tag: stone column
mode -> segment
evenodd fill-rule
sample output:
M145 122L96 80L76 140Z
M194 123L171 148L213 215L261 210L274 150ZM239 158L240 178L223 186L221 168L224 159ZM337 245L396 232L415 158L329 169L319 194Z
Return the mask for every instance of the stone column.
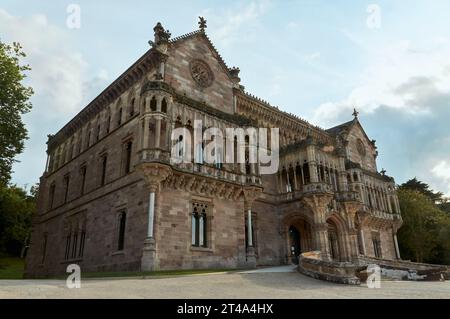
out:
M253 236L252 224L252 220L251 213L252 215L251 209L248 209L247 212L247 229L248 247L253 247L253 241L252 234Z
M348 190L348 186L346 173L345 168L345 157L344 157L340 155L339 157L338 174L338 185L339 191L346 191ZM341 152L342 154L342 149Z
M286 187L287 191L292 190L292 186L290 182L289 175L289 168L287 165L286 174Z
M160 137L161 123L161 119L159 118L156 119L155 137L155 148L159 148L160 146Z
M344 234L345 238L345 241L347 241L349 249L347 256L348 260L355 260L359 257L358 238L358 231L355 226L355 219L357 211L362 208L361 202L357 201L348 200L341 203L346 213L347 219L348 232Z
M322 223L315 223L313 227L314 235L314 240L315 250L320 251L320 255L322 260L331 260L330 247L329 248L328 233L328 226L326 222Z
M313 213L314 223L312 227L314 234L313 233L314 245L314 249L320 251L320 255L322 260L331 260L330 250L328 238L328 226L326 222L327 205L329 204L333 197L333 193L328 193L316 194L306 194L303 200L307 206L311 209Z
M348 237L348 245L350 249L348 256L349 259L351 260L355 260L357 259L359 255L358 242L358 232L357 230L353 228L354 229L349 230Z
M294 190L298 191L296 190L298 190L297 177L296 170L296 166L293 167L294 184Z
M147 150L149 146L148 142L149 138L149 119L148 117L144 117L143 124L144 122L143 139L143 143L142 147L145 151L146 148Z
M395 248L396 253L396 257L397 259L401 259L401 258L398 242L396 233L395 232L393 236Z
M365 257L366 253L366 249L365 242L364 233L361 225L360 233L361 243L363 250L363 254Z
M315 145L313 144L308 144L306 150L307 148L307 160L309 168L310 179L310 183L316 183L319 181L318 174L318 170L316 162L315 153Z
M155 200L155 195L157 187L158 186L153 184L149 186L149 196L148 217L148 223L147 234L147 238L153 239L154 221Z
M391 195L388 194L387 196L387 200L389 212L392 214L393 212L394 214L393 209L391 203Z
M246 259L246 263L248 267L255 268L257 264L255 253L254 245L252 238L253 231L251 221L252 220L251 215L251 208L254 201L260 194L262 190L261 188L254 186L249 187L244 187L244 207L247 214L247 242Z
M305 185L305 182L303 170L303 164L301 164L300 167L301 176L302 182L302 186Z
M171 175L171 169L169 166L157 163L142 163L137 166L138 170L143 176L149 191L149 196L147 212L147 235L144 241L141 263L141 271L152 271L158 268L157 257L157 251L156 247L154 223L155 219L155 202L156 194L160 186L160 183Z
M49 164L50 156L47 152L47 157L45 167L45 172L49 172Z

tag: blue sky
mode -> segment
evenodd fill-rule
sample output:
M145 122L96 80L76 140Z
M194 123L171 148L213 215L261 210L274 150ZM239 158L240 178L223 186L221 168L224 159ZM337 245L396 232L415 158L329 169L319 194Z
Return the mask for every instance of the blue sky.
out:
M289 112L294 113L321 127L330 127L349 120L354 106L361 112L360 119L370 137L376 139L380 154L378 162L379 169L384 168L400 183L415 176L450 195L450 74L450 25L448 21L449 1L410 1L391 0L387 1L202 1L42 1L4 0L0 5L0 38L5 42L20 41L28 55L27 61L33 68L27 81L35 90L33 111L24 117L30 133L25 152L19 156L20 162L14 166L13 182L28 186L38 181L45 165L45 143L47 134L54 133L148 49L147 41L153 38L153 26L159 21L175 36L197 29L198 15L204 16L208 22L207 32L228 65L240 67L242 83L248 91ZM81 11L81 28L69 29L66 24L67 6L72 3L79 4ZM374 15L374 4L379 18L375 27L370 23Z

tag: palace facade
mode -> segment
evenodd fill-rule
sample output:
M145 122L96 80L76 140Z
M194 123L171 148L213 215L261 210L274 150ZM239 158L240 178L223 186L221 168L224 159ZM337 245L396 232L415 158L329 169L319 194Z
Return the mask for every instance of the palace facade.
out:
M238 68L229 68L205 33L206 22L201 18L198 30L173 39L159 22L155 27L151 48L59 131L48 138L48 158L46 168L40 180L38 203L25 270L27 278L64 273L68 264L78 264L83 272L114 271L138 271L203 268L240 268L297 263L301 252L317 251L323 260L354 263L364 256L389 260L401 259L395 234L402 223L394 179L378 171L376 163L378 152L374 141L367 136L355 112L351 121L329 129L321 129L292 114L287 113L246 92L240 81ZM201 120L204 128L279 128L279 167L275 174L261 174L261 167L253 163L172 162L171 152L174 143L182 144L182 136L171 139L174 128L184 128L192 133L195 120ZM245 139L247 149L252 139ZM197 146L204 150L205 142Z

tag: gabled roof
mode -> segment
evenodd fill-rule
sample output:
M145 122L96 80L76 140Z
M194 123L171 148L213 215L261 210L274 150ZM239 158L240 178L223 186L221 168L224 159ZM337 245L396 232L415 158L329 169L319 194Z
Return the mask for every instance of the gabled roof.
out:
M326 130L326 132L332 135L336 136L340 135L344 135L346 136L355 125L359 126L364 135L368 142L369 141L375 148L375 144L374 141L369 138L357 117L356 117L352 120L344 123Z
M227 65L222 57L212 42L203 29L199 29L199 30L194 31L174 38L169 41L169 43L174 44L180 43L180 42L197 37L199 37L203 38L223 69L226 74L230 77L230 69Z
M339 125L326 130L327 133L334 135L338 135L345 131L348 131L349 129L354 123L356 119L354 119L352 120Z

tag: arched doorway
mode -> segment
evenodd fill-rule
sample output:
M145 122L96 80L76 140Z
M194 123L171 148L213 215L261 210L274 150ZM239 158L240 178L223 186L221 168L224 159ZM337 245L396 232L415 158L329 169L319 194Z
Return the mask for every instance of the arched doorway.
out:
M283 218L282 222L283 224L283 229L282 233L285 241L282 250L285 255L285 261L288 265L292 263L297 264L299 263L299 257L301 253L312 251L314 248L314 239L311 225L313 220L312 217L312 213L305 207L301 207L301 209L296 209L295 211L287 213Z
M328 218L327 222L328 230L328 235L329 253L331 258L336 261L346 261L348 257L348 248L346 245L346 241L345 237L346 235L346 231L345 227L338 217L334 216Z
M300 232L298 230L295 226L290 226L289 231L290 245L290 249L291 259L292 263L297 264L299 263L299 256L301 252Z
M332 222L331 221L327 221L328 229L328 238L330 254L332 259L335 260L339 260L340 258L340 252L336 225Z

